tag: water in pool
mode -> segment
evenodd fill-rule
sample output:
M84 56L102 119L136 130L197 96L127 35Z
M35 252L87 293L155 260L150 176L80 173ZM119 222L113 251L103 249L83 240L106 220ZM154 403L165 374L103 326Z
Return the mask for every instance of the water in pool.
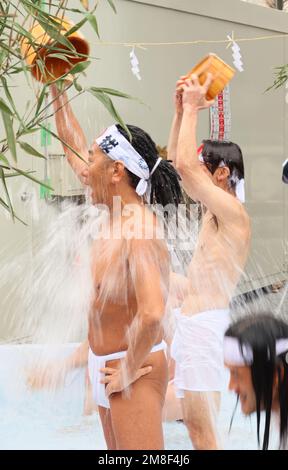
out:
M88 416L83 416L84 390L85 373L83 369L79 369L70 373L63 388L53 393L47 391L33 392L27 389L25 381L26 371L41 353L41 347L36 345L1 345L0 350L0 413L1 417L0 432L0 449L61 449L65 450L90 449L106 449L98 413ZM219 424L224 449L257 449L256 428L255 418L244 418L238 409L236 413L231 432L228 433L231 416L235 405L235 397L227 391L223 395ZM185 426L178 422L164 423L165 447L170 450L185 449L191 449L191 445ZM60 357L69 354L76 345L72 344L56 348L51 347L51 357Z

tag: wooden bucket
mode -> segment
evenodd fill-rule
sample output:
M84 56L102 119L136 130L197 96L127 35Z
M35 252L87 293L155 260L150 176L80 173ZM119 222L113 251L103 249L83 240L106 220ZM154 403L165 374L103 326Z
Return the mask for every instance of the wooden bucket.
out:
M233 77L235 74L235 70L227 64L220 58L215 54L211 53L204 57L186 76L186 78L190 78L192 74L196 74L198 78L201 85L205 82L208 73L212 73L214 79L210 86L206 95L207 100L211 100L215 98L225 87Z
M35 23L30 32L35 40L31 45L28 38L24 38L21 44L21 54L29 66L31 66L31 72L35 79L44 83L52 81L62 76L70 70L77 63L87 60L87 57L79 56L76 54L83 54L88 56L89 52L89 45L79 30L66 37L69 42L74 46L75 51L71 51L64 45L60 43L55 43L55 49L47 49L47 46L51 44L54 40L47 34L39 23ZM67 18L59 20L59 25L61 21L62 28L59 32L63 35L75 25ZM50 56L54 54L68 55L69 62L58 57ZM37 60L43 62L44 72L42 67L38 65Z

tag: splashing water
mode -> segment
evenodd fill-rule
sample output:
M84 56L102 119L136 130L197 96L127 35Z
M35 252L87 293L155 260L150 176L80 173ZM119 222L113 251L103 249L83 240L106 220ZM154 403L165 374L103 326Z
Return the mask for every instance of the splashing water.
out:
M133 280L133 265L131 271L130 288L127 279L127 273L123 270L131 247L126 241L124 245L121 238L101 240L97 245L98 236L107 233L109 222L105 208L97 208L87 202L78 206L65 202L61 207L60 213L55 213L47 219L47 214L43 206L40 211L33 210L39 218L38 228L33 232L33 246L25 247L26 251L23 255L17 257L10 263L1 266L1 290L5 291L5 296L2 300L3 310L7 307L6 320L10 325L11 331L17 331L17 337L29 337L30 342L48 345L66 343L87 337L87 322L95 297L95 276L100 275L93 271L91 260L101 258L106 267L101 273L101 284L97 294L102 303L95 320L101 328L101 317L104 311L103 305L109 303L125 306ZM197 240L198 235L197 206L193 205L191 223L187 223L186 208L178 211L177 219L168 223L157 209L158 219L162 222L171 257L172 271L186 275ZM151 243L149 248L140 254L142 265L142 276L148 275L151 264L156 263L161 273L163 294L165 298L169 298L167 283L167 268L162 264L159 256L164 236L155 244ZM254 309L255 302L250 306L241 298L235 298L233 310L245 314ZM166 335L172 337L174 329L174 318L168 305L164 323ZM34 362L43 363L51 359L51 348L47 347L34 357ZM264 294L259 292L256 304L269 309L270 304ZM279 304L279 309L286 302L287 286ZM125 332L127 343L132 340L126 327ZM12 313L20 309L23 313L20 318ZM12 286L8 284L11 279L15 280ZM100 344L104 337L99 334Z

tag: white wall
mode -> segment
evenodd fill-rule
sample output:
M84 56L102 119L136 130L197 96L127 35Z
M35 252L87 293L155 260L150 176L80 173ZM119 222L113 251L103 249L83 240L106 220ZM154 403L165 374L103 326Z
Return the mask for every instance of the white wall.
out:
M287 40L282 39L241 43L245 73L237 73L231 85L232 129L231 140L239 143L243 150L247 176L247 207L253 219L253 248L249 271L254 286L269 284L284 270L285 261L283 245L287 239L288 228L283 216L288 207L287 188L281 185L281 165L288 153L287 126L287 106L285 102L285 89L263 93L272 81L274 67L288 62L287 51ZM288 26L285 15L275 10L261 9L238 0L181 0L116 0L117 16L113 13L106 2L100 2L97 14L102 41L171 42L204 39L225 39L227 34L234 30L236 37L250 37L288 33ZM232 65L231 50L222 44L209 44L189 46L149 47L137 50L142 78L139 82L131 73L129 58L130 47L101 45L88 24L82 29L91 45L91 55L98 58L87 71L87 77L79 78L82 85L104 86L118 89L140 99L144 104L129 100L114 100L126 122L138 125L148 131L160 146L166 145L173 112L172 95L177 77L189 70L201 57L210 52L215 52ZM20 200L26 181L21 179L13 181L14 201L17 212L29 223L27 227L10 222L0 213L0 243L2 259L15 259L24 242L28 273L33 254L37 221L33 220L33 206ZM104 126L111 124L112 119L95 98L87 94L83 98L73 101L73 107L90 142ZM11 330L3 319L16 315L22 315L21 300L13 295L13 283L21 283L21 279L11 277L7 281L10 290L0 288L0 339L12 335ZM43 178L44 172L42 162L21 153L21 162L25 167L37 170L39 178ZM205 112L200 119L198 133L199 141L209 135L209 115ZM18 100L23 103L31 91L27 86L20 83L15 91ZM36 202L39 203L39 187L27 183L27 190L36 192ZM7 293L12 292L7 310L2 301ZM54 215L54 210L46 207L48 219ZM59 145L54 142L52 147L59 151ZM38 206L40 213L43 201ZM248 282L246 288L252 288Z

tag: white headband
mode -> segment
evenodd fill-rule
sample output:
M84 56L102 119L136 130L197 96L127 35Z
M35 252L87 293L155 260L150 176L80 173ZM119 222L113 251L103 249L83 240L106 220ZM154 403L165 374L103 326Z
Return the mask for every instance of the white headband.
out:
M239 342L237 338L225 336L224 339L224 362L231 365L240 366L251 365L253 362L253 353L252 348L248 345L242 344L242 350ZM276 357L288 350L288 339L280 339L276 341Z
M240 200L241 203L245 203L245 182L244 178L239 179L234 173L230 177L230 181L232 181L235 185L235 190L237 199ZM202 153L200 153L198 158L201 163L205 163ZM224 161L220 161L218 168L227 166Z
M159 157L150 173L149 168L146 162L143 158L133 147L129 142L119 131L116 125L112 125L104 131L102 135L95 140L99 146L107 155L107 156L116 161L121 161L127 169L140 178L140 180L136 188L136 193L141 196L145 195L149 195L150 192L149 181L152 175L160 163L162 159Z
M233 172L231 178L230 176L230 181L234 183L235 184L235 188L236 196L241 203L245 203L245 182L244 178L239 179L237 175Z

